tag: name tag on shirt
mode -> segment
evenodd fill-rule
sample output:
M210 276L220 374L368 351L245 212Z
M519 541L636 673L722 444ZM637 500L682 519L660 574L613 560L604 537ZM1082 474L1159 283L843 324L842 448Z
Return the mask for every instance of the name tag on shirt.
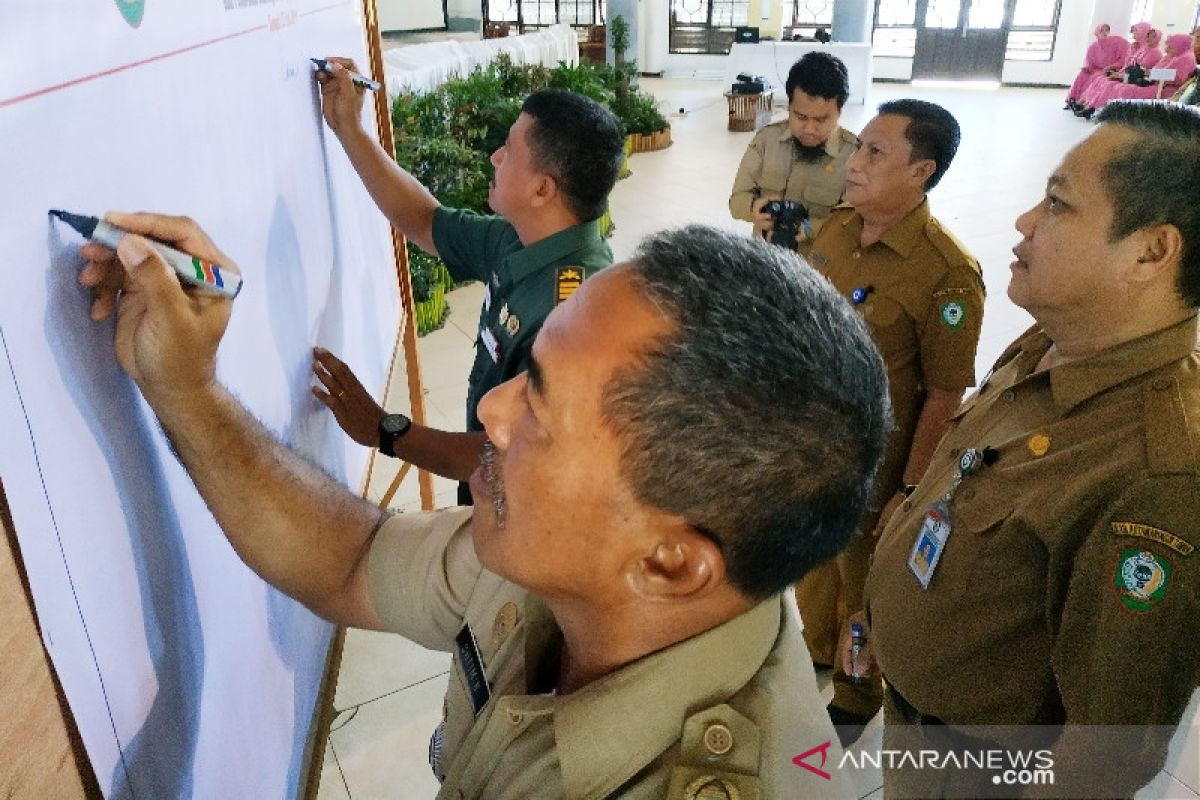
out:
M472 703L476 717L491 697L491 690L486 678L483 661L474 635L469 625L464 625L455 638L455 644L459 663Z
M945 501L938 501L928 509L911 552L908 563L910 568L924 589L928 588L952 530L948 505Z
M501 361L501 352L499 343L494 335L488 327L480 327L480 338L486 348L494 363L499 364Z

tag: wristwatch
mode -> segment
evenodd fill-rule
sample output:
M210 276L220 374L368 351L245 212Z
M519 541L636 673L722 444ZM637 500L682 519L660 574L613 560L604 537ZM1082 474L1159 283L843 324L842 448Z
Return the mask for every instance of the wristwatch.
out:
M394 451L395 443L408 432L412 424L411 419L403 414L383 414L378 427L379 451L390 457L397 457Z

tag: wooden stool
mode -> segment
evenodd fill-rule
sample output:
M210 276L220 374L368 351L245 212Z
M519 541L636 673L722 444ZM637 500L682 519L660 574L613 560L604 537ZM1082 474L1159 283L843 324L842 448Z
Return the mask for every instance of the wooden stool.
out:
M763 93L741 94L726 91L724 95L728 102L728 130L736 132L747 132L756 130L759 114L764 114L769 122L772 112L772 93Z

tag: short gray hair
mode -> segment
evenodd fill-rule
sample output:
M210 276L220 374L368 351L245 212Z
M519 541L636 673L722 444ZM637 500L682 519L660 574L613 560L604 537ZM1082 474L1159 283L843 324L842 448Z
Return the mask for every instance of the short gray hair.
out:
M605 390L604 414L623 443L622 468L640 502L680 516L722 548L730 581L749 597L762 597L780 591L845 547L865 509L892 420L883 362L862 319L823 277L785 249L695 224L646 238L632 261L636 284L676 329L636 362L617 372Z

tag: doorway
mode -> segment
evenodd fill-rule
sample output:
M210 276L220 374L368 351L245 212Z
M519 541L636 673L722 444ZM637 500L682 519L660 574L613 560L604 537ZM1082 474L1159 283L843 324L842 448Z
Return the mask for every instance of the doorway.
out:
M1016 0L918 0L916 7L916 37L912 79L971 80L1001 80L1008 34Z

